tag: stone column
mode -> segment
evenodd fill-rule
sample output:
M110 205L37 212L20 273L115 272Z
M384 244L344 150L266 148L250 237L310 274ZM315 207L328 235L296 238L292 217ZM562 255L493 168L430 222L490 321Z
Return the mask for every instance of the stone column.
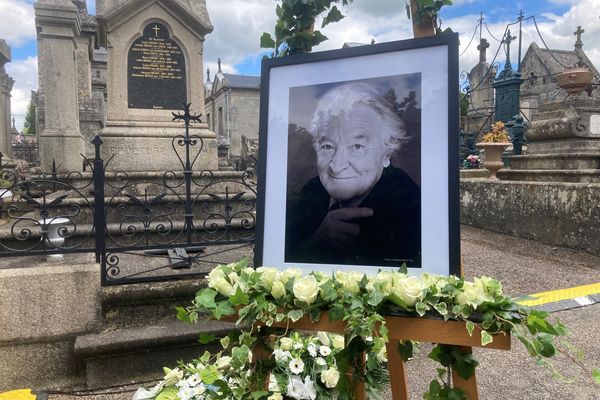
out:
M12 157L11 132L11 104L10 99L14 81L6 72L4 65L11 61L11 49L4 40L0 39L0 151L3 155L3 165Z
M77 7L70 0L38 0L34 6L38 36L38 70L40 90L43 94L45 102L45 122L43 130L40 134L40 141L39 145L42 168L47 169L55 158L61 165L61 169L69 171L81 170L82 162L80 154L84 153L84 141L79 128L79 117L77 73L75 57L76 43L75 39L80 34L81 24Z

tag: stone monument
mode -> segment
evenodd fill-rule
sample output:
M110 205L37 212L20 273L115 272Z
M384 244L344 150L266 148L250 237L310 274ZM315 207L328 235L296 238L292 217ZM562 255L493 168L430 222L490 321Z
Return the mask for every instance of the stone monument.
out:
M81 20L78 9L70 0L38 0L34 5L37 31L39 90L44 100L44 122L39 135L39 144L42 167L47 170L55 158L65 170L81 170L82 163L80 154L84 154L85 150L84 137L81 135L79 121L78 88L76 61L76 39L81 32Z
M11 92L15 81L8 75L4 67L5 64L11 61L11 50L5 40L0 39L0 151L3 155L3 159L2 164L5 165L10 157L12 157L11 132L11 104L10 100L11 96Z
M494 90L491 85L496 75L496 69L486 61L486 50L490 45L486 39L482 38L477 48L479 51L479 63L469 72L470 101L470 105L467 116L467 125L464 129L468 132L477 132L490 130L490 116L494 106Z
M184 133L180 122L172 122L172 113L182 109L183 103L191 103L194 112L204 114L204 87L202 83L204 36L213 30L204 0L97 0L96 5L99 33L107 36L99 40L107 43L107 75L106 79L107 107L106 124L101 133L104 159L114 156L108 167L113 170L150 171L182 170L174 151L172 146L179 147L173 138ZM190 134L203 138L202 154L195 163L195 168L206 169L217 169L217 149L216 136L209 129L203 117L203 123L193 125Z

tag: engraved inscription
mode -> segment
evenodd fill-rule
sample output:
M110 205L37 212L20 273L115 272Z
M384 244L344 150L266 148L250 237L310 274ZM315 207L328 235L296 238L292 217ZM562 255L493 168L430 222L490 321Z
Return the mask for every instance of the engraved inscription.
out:
M600 133L600 114L595 114L590 116L590 133L594 135L599 135Z
M157 109L179 109L186 100L185 58L182 50L178 44L170 38L167 28L163 24L152 22L144 28L143 35L131 45L128 55L128 108Z

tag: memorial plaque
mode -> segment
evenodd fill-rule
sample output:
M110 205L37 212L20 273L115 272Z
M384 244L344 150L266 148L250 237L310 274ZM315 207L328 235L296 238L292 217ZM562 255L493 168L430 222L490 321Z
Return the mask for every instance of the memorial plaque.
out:
M187 102L185 59L180 46L170 38L169 32L165 26L159 23L154 22L149 24L144 28L142 36L133 42L128 53L128 107L142 109L180 109L183 103Z

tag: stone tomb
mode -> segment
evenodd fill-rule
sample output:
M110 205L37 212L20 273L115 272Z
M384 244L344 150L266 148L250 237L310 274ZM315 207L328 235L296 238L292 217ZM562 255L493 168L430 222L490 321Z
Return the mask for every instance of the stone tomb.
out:
M532 115L532 124L527 132L528 148L526 155L510 157L510 169L503 169L498 175L499 179L534 181L562 182L600 183L600 100L579 95L569 97L563 100L545 104L540 107L538 112Z
M192 103L192 108L195 112L204 114L204 87L202 83L202 57L204 36L213 30L204 1L178 0L149 0L138 1L98 0L97 5L97 17L106 34L107 50L107 114L106 127L100 132L103 140L103 158L114 157L107 168L111 170L138 171L180 171L182 167L173 149L173 137L185 134L181 122L172 122L172 113L181 110L184 102ZM190 135L198 135L203 141L202 153L193 169L217 169L217 148L215 134L208 129L208 125L204 122L191 126Z

